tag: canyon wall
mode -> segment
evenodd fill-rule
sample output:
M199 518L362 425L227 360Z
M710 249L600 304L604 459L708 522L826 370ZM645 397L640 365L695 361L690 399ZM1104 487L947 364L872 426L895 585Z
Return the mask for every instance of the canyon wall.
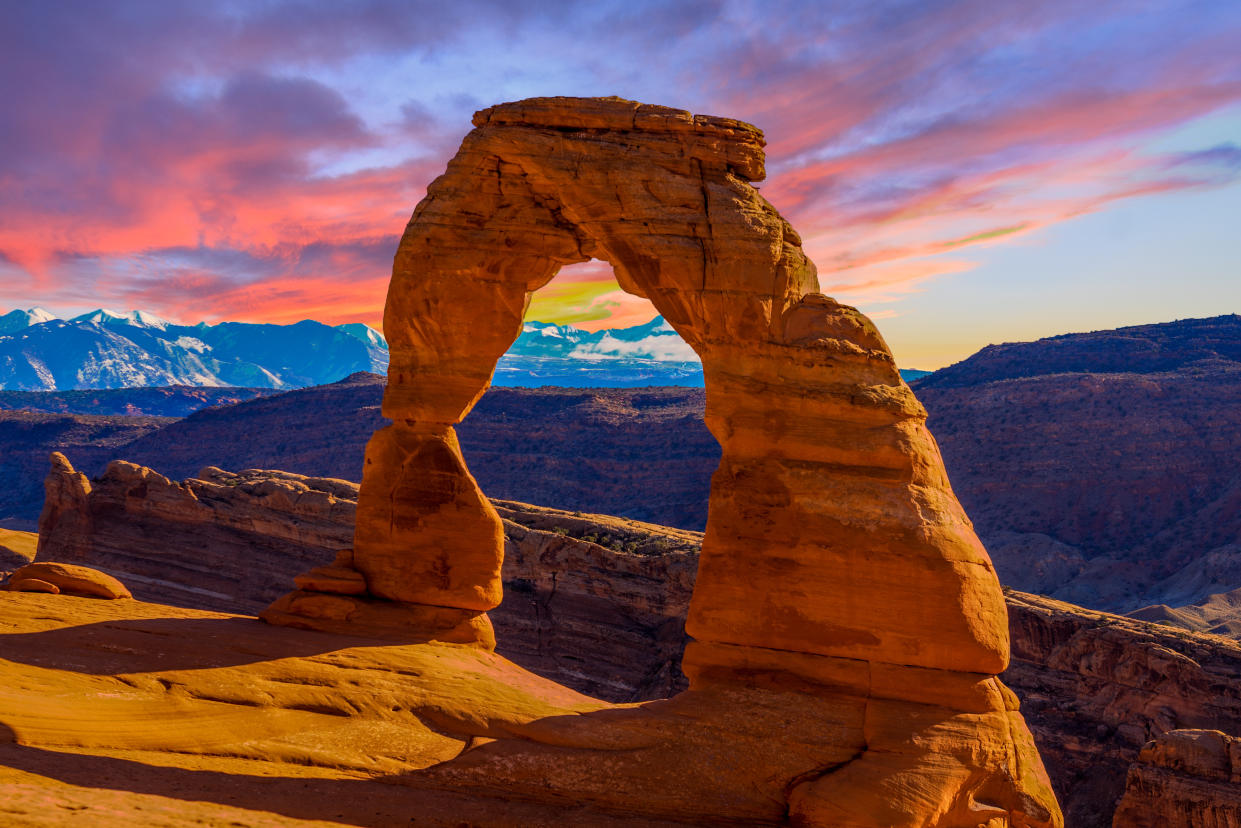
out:
M1114 828L1162 828L1167 825L1185 828L1234 828L1241 825L1241 738L1229 736L1216 730L1199 730L1185 729L1164 734L1143 748L1139 760L1129 771L1125 793L1115 816Z

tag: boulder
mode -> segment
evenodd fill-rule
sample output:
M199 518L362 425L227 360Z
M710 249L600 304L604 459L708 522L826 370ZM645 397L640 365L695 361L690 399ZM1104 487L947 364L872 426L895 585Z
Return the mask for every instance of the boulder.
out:
M18 568L12 575L9 582L10 588L22 591L36 591L47 592L54 591L44 588L24 588L20 585L33 582L53 587L57 593L61 593L110 599L132 598L130 591L116 578L103 572L81 565L40 561Z

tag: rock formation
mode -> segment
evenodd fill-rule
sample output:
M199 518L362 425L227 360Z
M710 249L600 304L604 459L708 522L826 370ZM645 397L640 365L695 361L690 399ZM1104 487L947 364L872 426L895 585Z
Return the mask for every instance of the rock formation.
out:
M1007 619L995 571L951 491L922 409L900 377L882 337L865 316L822 295L797 233L749 183L764 177L762 134L749 124L615 99L533 99L480 111L456 156L416 209L398 248L384 317L392 356L382 411L393 424L376 432L367 448L352 551L335 564L358 571L368 591L361 596L340 577L288 596L267 613L271 621L336 630L356 616L369 628L389 622L415 640L493 642L487 612L501 603L502 522L465 467L454 429L487 388L497 361L518 335L529 296L565 265L596 257L611 262L623 289L647 298L703 359L707 422L722 449L687 627L693 639L683 661L690 691L630 714L551 724L539 743L499 740L438 771L445 782L523 788L536 779L564 796L589 800L614 795L617 778L643 794L640 810L683 815L690 799L741 819L762 819L772 804L795 824L847 826L1054 825L1060 814L1014 697L996 678L1008 661ZM786 737L739 768L716 753L720 729L773 728L788 704L819 712L818 725ZM601 778L564 765L564 748L590 751L621 744L642 748ZM728 712L741 703L753 712L744 723ZM677 785L661 770L678 757Z
M1200 727L1241 735L1241 644L1212 636L1196 635L1011 591L1006 595L1014 657L1002 679L1023 698L1023 709L1070 825L1076 828L1108 828L1127 775L1145 742L1177 727ZM492 501L505 528L504 602L490 614L496 626L499 653L541 676L609 701L641 701L664 697L686 688L679 666L685 643L683 628L693 586L702 534L504 501ZM312 488L314 480L277 472L203 470L218 485L192 480L166 486L196 491L202 511L178 512L155 505L174 501L151 474L107 475L93 485L86 508L91 536L80 543L55 524L44 527L51 545L86 549L86 563L108 569L129 581L128 566L147 574L133 585L138 598L193 607L232 607L253 613L305 565L306 553L286 527L316 525L319 562L331 561L330 547L346 544L352 535L356 487L339 490L336 502L316 501L317 516L293 498L258 496L275 485ZM223 528L249 524L256 528L253 536L223 538L226 550L243 541L267 552L263 567L239 566L213 550ZM221 597L176 581L197 575L184 564L205 557L213 562ZM283 538L261 536L276 526L286 533Z
M56 456L47 478L48 499L41 531L41 559L74 561L106 570L128 583L141 600L210 610L258 613L285 591L291 578L309 591L328 586L343 595L364 594L366 586L354 570L330 565L339 550L352 540L358 486L342 481L253 469L233 474L210 466L179 484L131 463L115 461L93 484L77 473L63 456ZM696 570L701 533L504 501L492 501L503 520L505 602L490 614L504 633L498 651L530 670L584 692L613 701L636 701L667 696L685 687L679 666L684 645L684 622Z
M94 483L75 470L66 456L55 453L45 482L46 498L41 520L37 560L96 565L120 577L147 600L229 611L255 611L284 592L290 572L327 562L349 536L354 514L357 486L347 482L275 472L234 475L209 466L195 478L177 484L147 468L115 460Z
M1014 657L1003 678L1021 694L1024 712L1059 794L1067 825L1083 828L1107 828L1125 787L1125 778L1146 743L1178 728L1208 728L1241 736L1241 643L1217 636L1189 633L1159 625L1088 610L1048 598L1011 592L1007 595ZM1162 824L1186 824L1172 820Z
M1130 770L1124 795L1114 819L1113 828L1162 828L1166 826L1182 826L1186 828L1236 828L1241 825L1241 738L1231 737L1216 730L1176 730L1161 736L1144 747L1138 763Z
M38 562L24 565L12 573L6 584L7 590L21 592L41 592L55 594L67 593L73 595L110 599L131 598L131 593L121 582L109 574L84 566L52 562Z

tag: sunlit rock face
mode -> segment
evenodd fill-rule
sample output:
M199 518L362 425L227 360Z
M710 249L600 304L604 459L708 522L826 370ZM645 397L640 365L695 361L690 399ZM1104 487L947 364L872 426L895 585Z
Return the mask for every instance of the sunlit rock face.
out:
M1216 730L1182 729L1163 734L1143 747L1139 760L1129 771L1125 792L1115 815L1114 828L1153 828L1166 825L1209 826L1213 828L1234 828L1241 825L1241 740Z
M453 431L487 387L498 359L518 336L529 297L566 265L595 258L611 263L623 289L648 299L703 360L709 428L723 446L687 629L694 640L683 659L690 691L621 715L550 722L520 740L499 740L435 771L446 784L551 789L558 795L684 818L725 817L835 826L1051 826L1062 819L1014 697L996 678L1008 660L1006 613L992 565L951 490L922 408L901 379L883 339L866 316L823 295L797 233L749 183L764 178L763 134L750 124L616 99L552 98L504 104L476 113L473 131L415 211L397 251L384 319L392 357L383 411L393 424L376 432L367 449L353 550L333 567L359 572L367 593L339 572L282 600L270 620L336 629L363 606L368 620L386 603L396 624L429 624L417 637L492 645L485 613L501 601L502 524L465 466Z

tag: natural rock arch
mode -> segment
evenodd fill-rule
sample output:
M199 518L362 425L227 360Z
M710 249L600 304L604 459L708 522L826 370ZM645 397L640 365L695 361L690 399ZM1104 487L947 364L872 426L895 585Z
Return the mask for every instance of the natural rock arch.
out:
M453 429L487 388L496 362L518 336L529 296L568 264L598 258L612 263L622 289L648 298L703 359L708 425L722 446L687 630L693 639L682 662L693 693L731 685L798 684L824 697L866 698L860 724L866 749L839 771L817 771L789 789L791 812L841 825L982 824L1000 815L1015 825L1055 825L1055 805L1012 695L995 678L1009 659L1006 614L995 571L950 488L921 406L901 379L882 337L865 316L818 293L817 276L796 232L748 182L764 178L763 134L748 124L617 99L550 98L499 105L475 114L475 128L412 215L396 255L385 313L391 360L383 411L393 424L375 433L367 449L353 550L268 611L268 620L324 629L366 630L396 627L418 638L495 646L486 612L501 602L502 523L465 467ZM940 812L938 822L871 822L874 803L910 786L930 790L928 801L910 806L910 820ZM927 764L917 744L941 744L943 757Z

